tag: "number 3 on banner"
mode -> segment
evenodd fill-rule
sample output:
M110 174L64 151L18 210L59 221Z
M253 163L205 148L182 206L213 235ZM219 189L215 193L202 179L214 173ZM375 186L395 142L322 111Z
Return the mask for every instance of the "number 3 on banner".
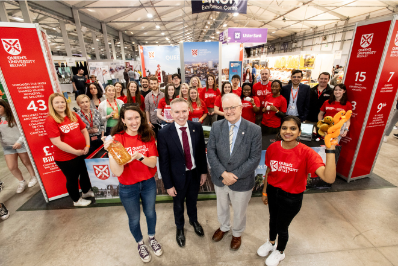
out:
M47 106L45 105L45 101L41 100L37 100L37 102L39 106L40 107L36 107L35 102L32 100L29 104L27 108L27 110L32 110L36 111L39 110L43 111L47 109Z

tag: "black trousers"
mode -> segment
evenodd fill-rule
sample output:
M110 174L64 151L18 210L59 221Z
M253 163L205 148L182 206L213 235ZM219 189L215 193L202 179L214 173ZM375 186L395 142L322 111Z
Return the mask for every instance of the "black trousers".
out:
M155 132L155 136L157 140L157 138L159 129L160 130L161 130L161 126L160 125L156 123L157 124L152 123L153 127L154 125L153 131Z
M103 141L101 139L101 134L97 135L96 134L97 139L96 140L92 140L91 138L95 136L90 136L90 144L89 152L88 152L87 156L89 155L99 148L103 143Z
M177 195L173 199L173 207L174 211L175 223L178 229L183 229L185 221L184 218L184 200L186 200L187 213L190 221L193 222L197 222L197 201L200 185L200 177L196 169L190 171L186 171L186 180L184 188L180 190L176 189Z
M269 210L270 217L269 226L269 241L275 241L278 235L278 241L277 250L284 252L289 238L288 228L294 217L298 214L300 210L302 205L303 193L297 194L293 194L286 192L279 188L274 187L267 183L267 190Z
M65 176L67 180L66 187L70 197L71 197L74 202L78 201L80 197L79 188L79 175L80 177L80 185L83 193L87 193L91 188L91 183L88 174L85 162L84 161L84 156L80 156L68 161L55 161L55 162Z
M277 128L268 127L261 123L261 128L262 134L263 136L270 135L276 135L280 131L279 127Z

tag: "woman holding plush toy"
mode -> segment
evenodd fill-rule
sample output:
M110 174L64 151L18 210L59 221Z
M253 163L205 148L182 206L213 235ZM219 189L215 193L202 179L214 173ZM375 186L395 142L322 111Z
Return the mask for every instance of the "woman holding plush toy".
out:
M324 103L320 109L320 111L318 115L318 120L322 120L327 116L331 116L332 118L340 111L344 110L347 112L348 110L352 110L352 104L348 101L347 97L347 93L346 86L343 84L339 84L335 86L333 90L333 94L331 95L329 100L324 102ZM346 136L350 126L350 119L349 119L342 128L343 128L342 132L340 133L340 137L344 137Z
M336 176L335 153L335 146L332 145L326 149L326 166L319 154L307 146L299 142L299 137L301 133L301 122L299 118L292 116L287 116L282 119L281 127L277 136L278 141L271 144L267 150L265 157L265 164L267 168L264 178L264 184L262 200L264 204L269 206L269 212L270 216L269 225L269 240L259 248L257 252L259 256L265 257L271 252L265 262L269 266L277 266L285 257L284 251L289 237L288 228L293 219L301 209L303 197L303 193L306 187L308 173L314 173L327 183L334 183ZM275 242L278 235L278 243Z

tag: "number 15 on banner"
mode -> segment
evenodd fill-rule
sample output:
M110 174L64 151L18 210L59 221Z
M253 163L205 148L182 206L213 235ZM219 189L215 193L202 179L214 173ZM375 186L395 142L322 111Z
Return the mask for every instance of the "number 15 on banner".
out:
M45 101L43 100L37 100L37 103L39 107L36 106L35 101L32 100L29 104L27 108L27 110L31 110L36 111L40 110L41 111L47 110L47 106L45 105Z

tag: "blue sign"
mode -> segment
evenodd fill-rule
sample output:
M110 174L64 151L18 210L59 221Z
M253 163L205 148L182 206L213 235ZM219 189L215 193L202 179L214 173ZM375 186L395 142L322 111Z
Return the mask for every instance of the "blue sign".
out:
M230 61L229 64L229 81L232 82L232 77L235 75L239 75L241 81L242 73L242 61Z

